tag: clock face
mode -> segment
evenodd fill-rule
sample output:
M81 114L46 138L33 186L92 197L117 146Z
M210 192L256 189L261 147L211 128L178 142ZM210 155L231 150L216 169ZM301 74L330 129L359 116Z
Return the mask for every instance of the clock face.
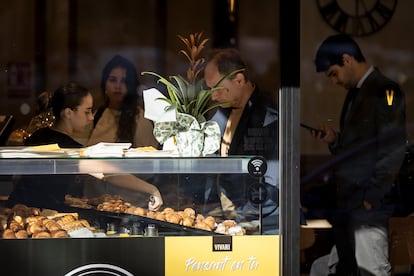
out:
M338 32L356 36L365 36L376 32L383 28L390 20L395 11L398 0L316 0L320 14L327 23Z

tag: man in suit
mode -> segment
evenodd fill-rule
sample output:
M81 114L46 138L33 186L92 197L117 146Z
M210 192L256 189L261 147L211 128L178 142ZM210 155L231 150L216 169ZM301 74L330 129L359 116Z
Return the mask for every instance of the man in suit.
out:
M239 221L261 219L263 234L277 234L279 229L278 204L278 119L276 108L272 106L272 101L264 96L259 89L249 78L247 67L240 54L236 49L217 49L212 51L207 60L204 75L207 86L214 87L218 84L219 89L214 92L211 97L213 101L225 103L215 113L211 120L218 122L221 129L222 139L220 151L220 156L240 155L261 156L266 159L268 168L262 186L264 193L264 201L261 206L250 197L254 197L251 191L258 191L257 186L259 179L246 175L221 175L217 186L224 212L231 216L235 216ZM220 82L223 77L238 70L243 70L226 78ZM258 218L261 214L262 218Z
M366 61L357 43L348 36L340 34L331 36L324 40L317 51L315 62L317 72L322 72L335 84L343 87L348 90L341 114L339 132L324 123L321 128L325 135L314 133L315 138L327 143L334 158L333 179L336 186L336 208L333 213L332 220L336 250L331 251L339 258L330 257L339 261L336 265L336 275L390 275L391 267L388 258L387 226L389 217L393 214L393 187L404 157L406 141L405 118L405 95L397 84L383 75Z

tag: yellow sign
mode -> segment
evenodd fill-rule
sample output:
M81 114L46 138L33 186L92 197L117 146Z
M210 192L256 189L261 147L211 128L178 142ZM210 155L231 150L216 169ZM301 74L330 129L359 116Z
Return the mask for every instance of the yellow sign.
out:
M275 235L265 235L261 236L232 236L231 245L223 243L215 244L213 241L213 236L165 237L165 276L193 276L200 275L207 276L230 275L239 276L275 276L279 275L279 236ZM227 250L231 247L231 251Z
M393 102L394 92L393 90L386 90L386 94L387 102L388 106L392 106Z

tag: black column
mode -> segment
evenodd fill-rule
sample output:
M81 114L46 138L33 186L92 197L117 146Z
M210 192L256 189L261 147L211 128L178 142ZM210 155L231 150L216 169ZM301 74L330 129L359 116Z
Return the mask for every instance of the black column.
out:
M78 34L77 30L78 26L78 19L77 21L78 9L77 0L70 0L68 4L69 5L68 10L69 12L68 19L68 69L69 81L76 81L77 63L78 39L77 41Z
M238 47L238 37L237 33L238 29L238 9L237 0L233 1L234 5L233 7L229 6L231 1L221 0L214 0L213 9L213 36L212 44L213 48L221 48Z
M34 62L35 60L34 69L34 92L36 95L41 92L45 90L46 75L46 40L47 36L46 27L46 0L36 0L35 5L35 10L34 21L35 19L34 28L34 41L35 45Z
M299 135L300 115L300 0L279 0L280 26L280 74L281 79L279 120L280 124L279 128L280 134L280 173L281 187L280 191L281 201L280 211L281 219L281 239L282 243L281 259L282 271L281 275L300 275L300 161L300 139Z

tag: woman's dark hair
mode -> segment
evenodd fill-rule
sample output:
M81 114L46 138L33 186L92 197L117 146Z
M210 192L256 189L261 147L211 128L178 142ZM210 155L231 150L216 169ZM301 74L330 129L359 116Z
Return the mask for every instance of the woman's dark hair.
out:
M347 35L341 34L336 35L332 35L325 39L319 48L316 55L315 62L317 72L324 72L329 69L329 67L336 64L340 66L344 66L343 59L343 54L347 54L354 57L358 62L365 62L365 58L362 53L358 45L352 38Z
M119 142L129 142L133 143L134 136L136 128L136 116L139 112L138 105L141 104L137 89L139 84L137 72L135 66L128 60L120 55L116 55L107 63L102 72L101 85L101 89L104 99L104 104L99 108L95 118L94 124L96 124L105 108L109 106L109 100L105 93L106 82L111 72L115 68L122 68L126 70L126 78L125 80L127 88L127 93L122 103L120 118L118 123L117 136Z
M84 98L90 93L88 89L75 83L72 82L64 86L60 87L53 93L51 101L52 110L55 117L56 121L60 121L60 115L61 111L67 108L73 109L79 106Z
M213 49L207 58L206 62L214 62L217 66L219 73L223 76L229 73L241 69L245 70L241 72L247 81L249 80L249 76L246 64L242 58L238 50L233 48L225 48L223 49ZM235 75L230 77L231 79L235 77Z
M40 93L37 98L37 107L36 114L41 114L39 113L46 112L50 107L51 109L51 100L52 94L47 91L43 91L45 92Z

